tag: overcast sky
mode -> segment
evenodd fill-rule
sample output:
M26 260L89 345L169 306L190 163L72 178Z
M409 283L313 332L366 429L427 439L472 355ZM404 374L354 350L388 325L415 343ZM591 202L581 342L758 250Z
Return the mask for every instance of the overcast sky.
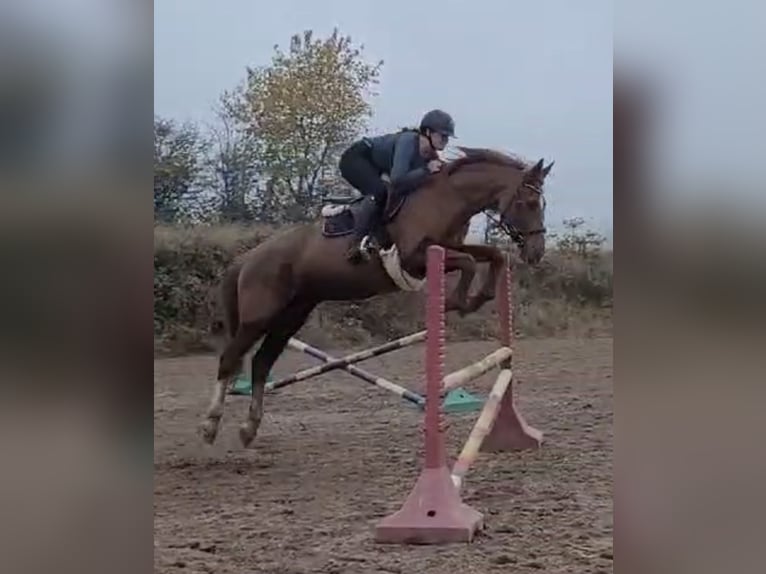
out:
M766 148L766 61L762 56L766 51L766 35L762 32L766 17L766 4L752 0L731 0L714 2L644 0L619 3L615 23L615 58L638 66L657 87L658 111L651 150L658 169L663 176L662 183L668 182L674 197L662 196L663 205L666 200L682 200L686 212L689 205L698 205L701 197L713 197L726 203L738 203L746 211L763 213L766 170L764 155Z
M379 96L374 99L373 130L384 131L415 123L428 108L441 107L455 116L460 145L497 147L533 159L557 160L548 185L548 226L556 228L564 217L583 216L592 226L611 236L612 222L612 47L613 13L611 0L536 2L389 0L381 3L346 0L285 0L268 4L249 0L165 0L155 3L155 113L180 120L212 121L211 107L223 90L230 89L243 79L246 65L268 64L274 43L286 47L292 34L309 28L324 37L336 26L364 46L370 60L384 59Z

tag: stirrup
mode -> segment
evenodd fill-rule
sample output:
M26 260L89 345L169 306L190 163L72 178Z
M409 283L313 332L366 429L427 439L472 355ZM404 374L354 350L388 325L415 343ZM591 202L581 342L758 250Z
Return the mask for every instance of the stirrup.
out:
M378 247L376 242L374 238L369 235L365 235L362 239L359 245L359 250L366 253L372 253Z

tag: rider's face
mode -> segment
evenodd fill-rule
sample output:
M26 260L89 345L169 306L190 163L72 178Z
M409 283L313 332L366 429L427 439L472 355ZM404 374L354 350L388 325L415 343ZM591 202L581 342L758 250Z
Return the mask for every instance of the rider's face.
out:
M444 150L450 138L447 135L436 132L431 132L431 138L432 144L436 150Z

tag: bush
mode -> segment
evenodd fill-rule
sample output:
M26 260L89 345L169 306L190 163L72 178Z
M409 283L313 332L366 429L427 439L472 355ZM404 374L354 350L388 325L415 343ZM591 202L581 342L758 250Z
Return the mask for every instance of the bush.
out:
M154 313L155 349L162 353L212 350L216 347L221 318L217 287L224 270L234 259L269 236L275 229L264 226L230 226L156 227L154 253ZM611 328L612 280L612 254L602 249L603 240L581 232L576 224L549 251L542 263L533 269L517 261L514 276L515 329L522 335L595 334ZM395 293L359 302L328 302L320 305L299 335L317 345L334 346L369 344L402 336L424 328L424 293ZM448 336L455 339L482 339L496 336L495 308L490 302L478 313L461 318L450 316L448 322ZM450 276L447 285L453 285L457 278Z

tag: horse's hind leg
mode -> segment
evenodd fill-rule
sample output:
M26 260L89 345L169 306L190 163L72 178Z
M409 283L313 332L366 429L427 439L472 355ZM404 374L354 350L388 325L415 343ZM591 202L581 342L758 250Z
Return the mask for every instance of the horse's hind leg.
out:
M223 415L226 392L234 378L240 373L244 356L265 333L268 327L281 310L285 303L281 295L272 288L254 282L242 294L243 304L236 303L238 321L235 333L220 356L217 378L211 402L201 428L203 438L208 444L212 444L217 436L220 420Z
M290 304L279 314L274 318L260 348L253 357L251 362L252 396L247 420L241 425L239 433L242 444L246 447L252 442L256 435L262 419L264 394L267 377L292 336L301 328L316 305L315 301L297 301Z
M204 420L200 428L204 442L210 444L214 442L218 432L220 420L223 415L226 392L232 380L240 373L242 358L262 335L268 318L264 317L263 321L244 323L239 325L233 338L229 341L220 357L217 379L215 383L213 395Z

